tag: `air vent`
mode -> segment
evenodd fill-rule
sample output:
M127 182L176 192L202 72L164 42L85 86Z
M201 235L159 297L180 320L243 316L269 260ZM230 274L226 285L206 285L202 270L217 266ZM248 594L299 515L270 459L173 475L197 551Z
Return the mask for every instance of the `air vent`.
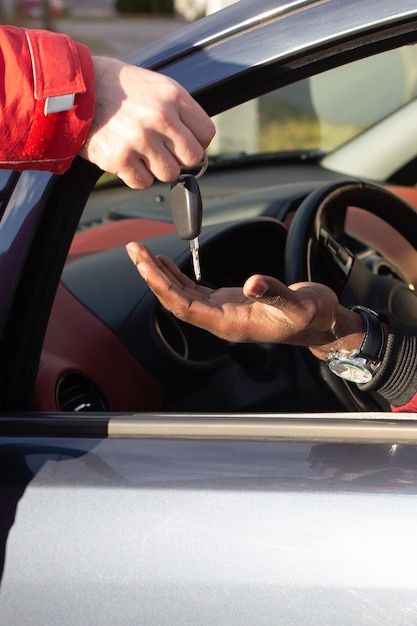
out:
M107 403L103 395L93 382L83 375L75 373L71 373L62 378L57 387L57 403L59 411L72 412L84 412L107 411L109 410Z
M380 261L375 264L373 270L375 274L386 277L390 277L401 281L407 283L406 279L404 278L396 267L384 259Z

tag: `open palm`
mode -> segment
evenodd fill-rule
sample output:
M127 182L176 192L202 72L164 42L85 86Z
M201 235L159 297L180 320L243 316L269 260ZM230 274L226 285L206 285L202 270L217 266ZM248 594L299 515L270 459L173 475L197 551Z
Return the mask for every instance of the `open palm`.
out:
M339 306L337 298L333 291L323 285L315 283L298 283L289 287L272 277L257 275L251 276L242 287L237 287L214 289L196 283L182 273L168 257L153 255L143 244L131 243L127 247L128 254L140 273L162 305L179 319L206 330L219 337L234 342L271 342L305 346L327 344L334 340L333 330Z

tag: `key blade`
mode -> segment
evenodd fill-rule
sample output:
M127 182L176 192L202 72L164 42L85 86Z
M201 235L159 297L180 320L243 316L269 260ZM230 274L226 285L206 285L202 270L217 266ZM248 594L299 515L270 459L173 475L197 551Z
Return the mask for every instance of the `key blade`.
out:
M190 240L190 248L192 257L193 267L195 278L198 283L201 279L201 270L199 254L199 242L198 237Z

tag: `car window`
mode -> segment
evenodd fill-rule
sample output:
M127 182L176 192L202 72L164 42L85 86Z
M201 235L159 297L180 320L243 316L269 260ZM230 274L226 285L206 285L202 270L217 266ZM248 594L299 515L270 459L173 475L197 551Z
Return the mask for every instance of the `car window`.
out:
M209 149L211 154L220 154L241 151L251 154L280 151L317 150L332 151L401 108L417 96L417 46L409 45L333 69L268 94L218 115L215 119L217 134Z
M213 158L227 156L241 158L242 154L254 157L272 153L315 153L332 154L384 121L389 123L395 112L400 112L410 103L417 100L417 45L407 45L332 69L268 93L214 116L216 134L208 149L208 154ZM407 125L402 122L391 134L402 132L403 136L397 138L397 144L404 154L414 150ZM395 160L388 166L388 173L382 168L380 177L369 174L370 178L389 179L389 174L395 172L397 164ZM344 160L339 171L348 175L362 175L352 170L352 164ZM105 173L97 183L98 188L115 180L115 176ZM414 181L406 181L417 183L417 171ZM408 143L407 150L400 148ZM354 152L353 160L357 160Z
M171 222L169 184L157 182L146 190L132 190L121 184L105 184L113 179L104 173L100 187L89 197L63 272L44 345L37 383L35 408L45 410L86 411L100 407L113 411L155 411L220 410L246 411L254 408L295 412L305 400L292 397L292 376L299 366L299 354L280 346L271 358L269 348L235 349L171 319L156 303L125 252L126 242L144 239L156 254L167 254L187 271L191 259L188 242L180 241ZM322 166L322 159L313 160L310 173L303 158L286 159L286 154L316 152L334 153L386 122L417 99L417 46L408 46L330 70L246 102L215 117L217 133L209 149L210 160L208 172L200 181L204 201L203 232L200 239L203 276L211 285L241 285L249 274L262 273L285 279L285 229L301 199L319 183L328 180L330 170ZM308 410L318 411L338 406L307 379L307 386L312 399ZM415 159L416 144L408 126L403 124L402 135L412 147ZM392 131L384 146L376 145L384 160L391 152ZM236 167L223 166L222 157L237 154ZM364 159L374 161L374 152L364 149ZM277 158L261 160L266 153L278 154ZM254 158L238 160L242 153ZM358 254L368 247L357 245ZM194 387L194 379L199 380L198 392ZM369 178L363 169L358 176ZM393 272L389 264L382 266Z

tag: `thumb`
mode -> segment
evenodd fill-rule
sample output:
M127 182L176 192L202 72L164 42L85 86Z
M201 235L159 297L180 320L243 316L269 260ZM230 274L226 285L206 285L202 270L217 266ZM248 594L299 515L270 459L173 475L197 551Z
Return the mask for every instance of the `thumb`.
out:
M294 295L283 283L272 277L257 274L250 277L243 286L243 292L245 296L254 299L263 303L278 307L287 304L291 299L291 295Z

